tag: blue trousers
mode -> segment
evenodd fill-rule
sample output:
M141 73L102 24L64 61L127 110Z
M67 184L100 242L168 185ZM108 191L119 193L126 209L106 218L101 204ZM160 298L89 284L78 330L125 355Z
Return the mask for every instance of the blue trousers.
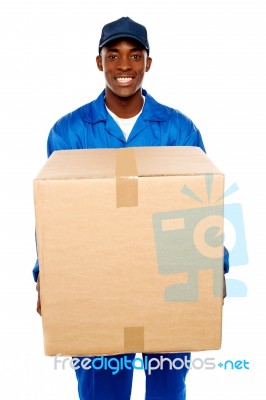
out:
M190 359L190 353L170 353L156 354L152 354L143 354L141 359L135 357L135 354L131 354L111 356L105 356L100 358L94 357L83 357L75 358L77 364L80 368L75 368L78 384L78 391L80 400L130 400L133 376L134 369L144 369L146 376L146 389L145 400L186 400L186 388L185 381L188 368L188 363ZM87 359L91 360L88 369ZM85 362L83 369L82 362ZM125 363L125 356L127 361Z

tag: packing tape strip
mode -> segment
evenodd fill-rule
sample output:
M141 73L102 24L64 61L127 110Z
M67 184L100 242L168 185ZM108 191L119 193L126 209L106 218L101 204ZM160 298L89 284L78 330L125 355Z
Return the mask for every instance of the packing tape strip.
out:
M138 178L136 160L135 156L135 152L133 148L125 148L119 149L116 153L116 207L138 207Z
M144 352L144 327L142 326L140 327L124 327L124 352L127 353L135 353L140 352L140 353Z

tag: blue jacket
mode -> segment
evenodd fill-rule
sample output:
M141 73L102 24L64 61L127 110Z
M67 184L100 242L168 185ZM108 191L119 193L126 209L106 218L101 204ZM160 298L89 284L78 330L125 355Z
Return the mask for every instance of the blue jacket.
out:
M195 126L190 119L180 112L176 110L159 103L144 90L142 94L145 96L145 103L142 112L138 118L131 132L127 141L118 125L107 111L104 99L105 91L103 91L97 99L66 115L56 122L49 133L47 147L48 157L54 151L67 149L112 148L150 146L199 146L204 152L205 150L201 135L199 131ZM35 281L37 280L39 268L37 259L33 272ZM225 272L228 272L228 254L225 250Z
M191 120L178 111L160 104L153 99L147 92L143 90L143 94L145 97L145 102L143 110L136 123L127 141L119 127L106 109L104 99L104 90L96 100L91 102L68 114L59 120L50 131L48 142L48 157L54 150L71 149L96 148L113 148L147 146L198 146L205 150L200 133Z

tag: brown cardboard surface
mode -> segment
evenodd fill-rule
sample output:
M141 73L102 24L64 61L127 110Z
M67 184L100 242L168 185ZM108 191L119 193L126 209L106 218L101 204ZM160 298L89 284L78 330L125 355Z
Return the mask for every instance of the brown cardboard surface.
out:
M217 225L222 229L222 207L224 184L224 176L203 151L194 147L142 147L126 149L76 150L54 152L34 181L37 244L40 268L42 313L45 355L95 355L131 352L156 352L193 351L221 348L222 306L223 246L207 246L203 235ZM172 247L176 232L180 232L178 254L180 264L176 265ZM193 225L195 219L195 227L182 242L182 232L186 232L186 224ZM216 286L216 295L214 295L214 281ZM197 255L196 249L200 249L200 256ZM186 268L186 257L189 262ZM122 185L117 183L120 178Z
M125 148L124 151L117 151L116 154L116 203L117 207L133 207L138 205L138 176L136 163L135 152L133 148Z

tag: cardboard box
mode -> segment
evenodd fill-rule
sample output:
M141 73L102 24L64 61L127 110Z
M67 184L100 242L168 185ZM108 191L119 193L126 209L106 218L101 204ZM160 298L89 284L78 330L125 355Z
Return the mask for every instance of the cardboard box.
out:
M52 154L34 181L37 244L40 270L42 314L45 355L101 355L137 352L168 352L197 351L220 348L222 327L223 238L222 240L224 176L200 148L193 147L140 147L120 149L98 149L57 151Z

